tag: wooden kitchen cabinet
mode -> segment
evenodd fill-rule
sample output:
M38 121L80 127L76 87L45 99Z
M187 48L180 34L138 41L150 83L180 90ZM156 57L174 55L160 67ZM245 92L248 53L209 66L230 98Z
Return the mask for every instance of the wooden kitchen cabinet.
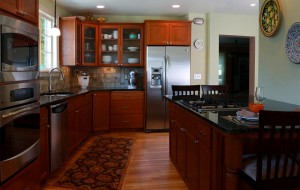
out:
M143 129L144 127L144 92L142 91L112 91L111 94L110 117L110 128L113 129Z
M61 65L66 66L80 66L82 63L82 50L81 46L82 42L81 43L82 33L81 21L79 18L75 17L60 17L59 23L60 31L61 29L60 44L60 61Z
M41 181L45 180L49 173L49 131L48 108L46 107L41 107L40 112L40 154L38 159L39 163L40 173L40 181Z
M65 135L67 139L67 149L68 147L67 154L69 155L79 146L82 141L88 137L92 130L92 94L90 93L86 93L88 94L79 95L73 98L69 99L68 104L69 102L68 109L68 116L67 120L68 122L66 133Z
M164 21L149 20L145 21L145 45L190 45L191 43L191 22L189 21Z
M170 103L169 104L169 139L170 137L169 146L169 154L170 158L173 163L173 164L177 164L177 157L176 159L177 151L177 129L178 131L176 116L176 106L174 104Z
M35 160L10 179L0 186L0 190L40 190L40 177L39 162L36 160Z
M39 12L38 14L39 8L38 0L0 0L0 8L1 10L12 14L16 16L22 20L27 21L37 26L38 26L38 20Z
M98 27L96 24L87 22L82 22L82 42L81 46L82 50L82 65L85 66L97 66L98 64Z
M100 52L100 56L99 61L101 66L143 66L143 24L102 24L99 26L100 36L100 46L99 44Z
M110 93L109 91L105 91L103 92L99 92L93 93L93 131L104 131L109 130L109 126L110 124L109 120L110 116Z
M211 148L212 144L211 139L212 133L212 129L210 125L196 116L173 103L169 101L170 115L170 156L173 163L182 177L186 183L190 190L208 190L212 189L212 178L211 180L212 170L211 162L212 156L212 152ZM174 135L172 130L176 129L176 135ZM176 163L174 161L175 153L176 155Z

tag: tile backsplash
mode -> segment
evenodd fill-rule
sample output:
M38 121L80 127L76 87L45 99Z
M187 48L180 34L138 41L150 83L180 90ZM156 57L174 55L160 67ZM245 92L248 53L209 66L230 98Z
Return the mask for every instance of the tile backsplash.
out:
M117 87L124 88L128 87L128 82L129 74L132 70L136 73L137 85L139 88L143 87L143 78L144 72L143 68L137 67L61 67L64 73L65 77L62 81L60 78L59 73L52 73L52 83L54 91L63 91L70 88L80 88L77 77L77 75L80 71L84 71L89 77L90 75L89 83L88 87L90 88L95 87L93 88L109 87L113 88ZM41 93L48 92L49 86L49 73L41 73L40 79ZM127 75L127 80L126 78Z

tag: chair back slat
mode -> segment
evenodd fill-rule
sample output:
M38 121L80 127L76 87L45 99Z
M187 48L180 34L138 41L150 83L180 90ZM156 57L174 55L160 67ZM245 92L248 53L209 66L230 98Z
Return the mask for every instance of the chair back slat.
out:
M300 112L293 112L273 111L261 110L259 113L259 137L258 141L257 162L256 179L257 183L270 180L281 180L287 178L293 178L300 179L300 120Z
M173 96L200 96L200 85L172 85L172 88Z
M205 95L218 95L227 94L228 92L228 86L226 85L201 85L202 90L202 94Z

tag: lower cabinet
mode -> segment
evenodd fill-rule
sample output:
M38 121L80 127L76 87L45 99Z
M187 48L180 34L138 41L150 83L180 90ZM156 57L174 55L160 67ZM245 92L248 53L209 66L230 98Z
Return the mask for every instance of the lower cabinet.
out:
M48 176L49 172L49 131L48 112L48 108L46 107L41 107L40 112L40 154L38 159L39 163L40 173L40 181L42 181Z
M211 190L211 160L212 156L211 145L211 137L212 133L211 128L208 123L195 116L191 113L171 102L169 102L170 117L170 158L190 190Z
M144 92L142 91L113 91L111 93L110 116L110 128L113 129L143 129L144 127Z
M106 92L97 92L93 93L93 131L104 131L109 130L110 122L109 123L110 115L110 92L108 91L104 91Z
M8 181L6 182L1 186L0 185L0 190L40 190L40 175L39 164L38 160L36 160L33 162Z
M69 99L68 118L68 124L65 136L66 136L68 144L67 147L68 148L67 153L69 154L74 151L77 146L91 133L92 129L92 99L92 95L93 94L89 93L87 94L79 95L73 98Z

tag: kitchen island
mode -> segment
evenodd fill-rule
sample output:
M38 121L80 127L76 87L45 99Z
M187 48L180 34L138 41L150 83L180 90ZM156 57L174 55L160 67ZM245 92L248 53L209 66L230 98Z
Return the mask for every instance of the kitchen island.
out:
M239 190L238 172L242 165L242 155L253 153L256 143L258 127L258 123L251 125L247 125L230 120L228 116L236 116L237 110L231 110L231 109L219 111L205 111L199 112L198 110L188 106L182 102L180 98L171 96L165 96L169 103L170 147L170 157L172 161L190 189L233 190ZM271 100L266 100L264 103L266 110L290 111L294 110L299 106ZM253 97L232 97L230 98L237 98L243 101L246 106L249 102L253 101Z

